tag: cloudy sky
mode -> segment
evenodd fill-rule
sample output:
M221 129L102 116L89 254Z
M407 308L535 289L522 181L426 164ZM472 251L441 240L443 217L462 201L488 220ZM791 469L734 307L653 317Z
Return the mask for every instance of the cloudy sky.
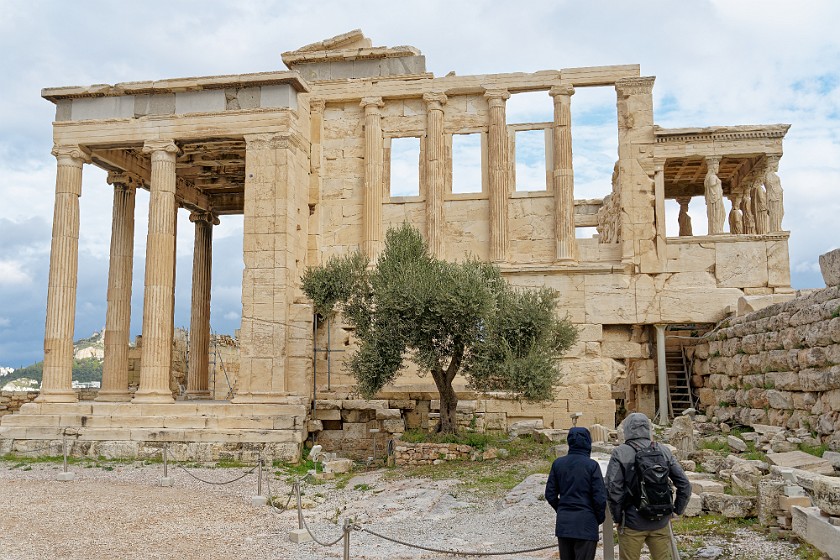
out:
M150 0L139 2L41 0L0 0L0 37L2 88L0 95L0 366L20 366L41 360L55 173L51 134L54 105L40 98L40 88L180 77L244 73L284 69L280 53L360 27L376 46L414 45L426 56L428 70L441 77L452 70L461 75L640 63L642 75L657 75L654 91L656 124L666 127L791 123L779 172L785 192L785 228L789 230L792 279L794 288L823 287L817 256L840 245L840 33L840 3L829 1L722 0L648 1L444 1L403 2ZM76 337L86 336L104 325L112 192L101 171L86 165L81 203L80 265ZM577 198L606 194L615 153L615 93L610 90L579 91L573 99ZM224 217L215 232L212 323L215 331L231 333L240 323L242 217ZM185 213L179 218L176 326L188 326L192 230ZM522 122L539 120L551 107L538 100L521 99L510 104L510 118ZM143 259L136 257L132 334L141 329ZM148 195L138 192L136 256L143 256ZM699 213L694 227L705 219Z

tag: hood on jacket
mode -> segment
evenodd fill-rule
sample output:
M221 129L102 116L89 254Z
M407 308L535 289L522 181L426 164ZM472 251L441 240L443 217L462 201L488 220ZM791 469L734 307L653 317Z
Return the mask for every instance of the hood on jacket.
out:
M625 441L642 438L651 440L651 431L650 422L647 416L642 413L631 413L624 421L624 435Z
M584 454L590 456L592 444L591 435L587 428L579 427L574 427L570 429L567 437L567 441L569 446L569 453Z

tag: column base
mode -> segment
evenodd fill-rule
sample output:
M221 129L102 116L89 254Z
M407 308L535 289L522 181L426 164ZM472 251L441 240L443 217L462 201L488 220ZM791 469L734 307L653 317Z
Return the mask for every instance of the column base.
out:
M170 404L176 402L172 396L171 392L149 391L142 392L138 390L131 402L140 404L145 403Z
M78 402L78 394L72 390L51 390L43 391L43 389L39 396L34 399L34 402L43 403L74 403Z
M285 404L291 395L287 392L248 392L246 393L238 393L231 401L232 404Z
M132 395L128 391L112 390L100 390L97 397L93 400L99 402L130 402L132 399Z

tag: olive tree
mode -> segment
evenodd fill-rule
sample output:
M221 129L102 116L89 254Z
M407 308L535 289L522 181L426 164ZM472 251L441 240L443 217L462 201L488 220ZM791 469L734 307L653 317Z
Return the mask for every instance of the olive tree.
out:
M440 432L457 432L456 411L458 399L452 385L457 373L463 374L472 389L480 391L512 391L529 401L549 401L560 376L558 360L577 339L577 330L569 321L556 315L557 294L549 288L529 289L511 287L502 277L498 267L472 258L462 262L449 262L433 257L419 232L412 226L405 224L387 231L384 249L372 268L360 252L329 260L324 266L308 268L302 279L304 292L313 300L316 312L325 317L341 311L345 321L354 328L359 345L346 364L357 381L359 392L368 399L396 379L408 358L417 365L421 374L431 374L440 396Z

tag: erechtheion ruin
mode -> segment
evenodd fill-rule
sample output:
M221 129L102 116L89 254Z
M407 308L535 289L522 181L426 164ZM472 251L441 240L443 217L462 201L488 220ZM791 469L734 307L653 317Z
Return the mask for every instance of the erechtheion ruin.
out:
M678 409L676 386L689 383L679 340L707 330L737 308L752 309L791 298L787 232L782 230L782 187L777 173L787 124L667 129L654 125L653 77L640 75L639 65L569 68L526 73L436 77L425 70L425 59L415 47L376 47L358 30L282 54L288 71L44 89L41 96L55 104L54 140L57 169L42 390L36 401L3 418L0 436L7 446L71 435L103 454L133 453L143 442L181 442L187 455L202 457L240 446L255 446L272 456L294 459L309 436L336 448L370 438L371 429L392 433L435 423L435 390L430 378L410 372L372 401L354 399L351 379L339 365L346 354L323 351L352 348L352 335L339 321L315 323L312 306L299 289L304 268L358 248L375 258L388 227L407 221L423 231L434 254L452 260L471 254L496 263L512 284L550 286L560 293L562 311L581 329L579 342L562 362L563 382L553 403L533 406L506 395L473 394L461 383L461 414L476 427L502 430L515 421L536 420L548 429L570 426L570 413L582 411L579 425L614 425L617 406L667 416ZM71 385L82 175L86 164L106 169L114 198L103 383L95 401L79 401ZM209 381L208 359L212 238L214 225L234 214L244 215L242 309L236 372L230 388ZM573 166L575 91L610 87L616 98L617 159L603 199L576 198ZM171 387L176 211L186 208L195 227L190 358L185 391ZM545 137L546 184L539 190L518 189L515 172L517 133L539 130ZM505 117L508 99L523 92L542 92L553 105L552 121L510 124ZM474 139L482 173L472 188L455 192L452 177L458 153L452 146L464 136ZM417 143L417 183L407 195L391 179L392 146L405 139ZM144 290L138 385L129 376L129 304L132 290ZM134 201L136 188L150 191L148 232L134 232ZM132 262L145 258L145 286L131 286ZM694 229L687 209L705 205L708 226ZM133 255L135 235L147 235L146 255ZM666 204L679 205L679 218L666 224Z

